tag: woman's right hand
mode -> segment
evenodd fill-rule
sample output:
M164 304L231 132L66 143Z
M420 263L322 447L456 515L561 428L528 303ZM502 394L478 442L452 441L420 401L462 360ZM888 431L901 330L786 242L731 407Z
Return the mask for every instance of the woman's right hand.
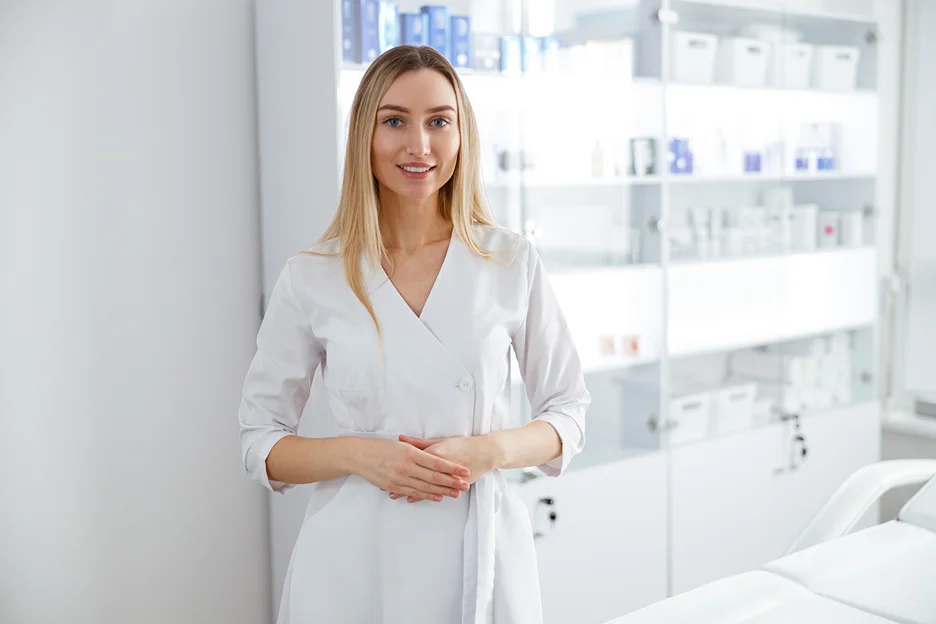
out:
M433 500L440 503L443 496L457 497L470 486L466 480L470 475L468 468L433 455L404 442L377 438L360 438L359 452L355 453L355 473L377 487L392 494L412 497L418 500Z

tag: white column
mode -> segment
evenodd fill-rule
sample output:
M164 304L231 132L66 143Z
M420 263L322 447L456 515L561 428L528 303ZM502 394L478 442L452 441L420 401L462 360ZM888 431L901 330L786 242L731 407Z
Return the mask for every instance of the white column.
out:
M240 459L236 416L241 382L253 350L259 319L260 277L251 0L3 0L0 4L0 438L0 622L15 624L155 624L256 623L267 621L270 607L268 522L264 492L246 479Z

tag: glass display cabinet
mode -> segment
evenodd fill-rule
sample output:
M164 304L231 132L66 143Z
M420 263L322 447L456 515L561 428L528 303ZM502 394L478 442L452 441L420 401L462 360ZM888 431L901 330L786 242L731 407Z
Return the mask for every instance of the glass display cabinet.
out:
M561 479L547 479L534 469L511 472L517 493L527 502L537 540L547 622L602 622L664 597L778 557L847 474L877 458L880 423L878 230L893 215L893 180L881 184L879 154L895 152L896 137L880 135L881 119L896 112L896 93L879 88L879 75L899 70L899 7L888 0L442 0L354 1L334 1L331 55L323 60L280 54L303 82L334 79L335 151L341 160L350 101L369 60L389 46L414 41L438 46L458 68L479 119L485 192L500 224L532 239L542 255L585 368L593 403L587 417L587 447ZM271 59L302 31L272 2L260 2L259 34ZM514 422L530 419L522 381L514 370ZM290 94L284 85L279 96L260 93L261 144L265 111ZM282 145L265 148L271 154L289 151Z
M581 354L594 400L589 416L589 444L574 466L578 469L837 408L875 403L877 290L875 238L878 141L877 37L873 2L769 0L703 1L464 0L425 8L423 0L391 2L343 2L341 19L347 24L339 80L340 120L346 120L350 101L369 58L405 39L436 43L459 68L481 124L485 189L499 223L532 238L543 256ZM426 27L426 40L399 26L412 22ZM371 50L365 23L372 19ZM528 417L519 403L516 420Z

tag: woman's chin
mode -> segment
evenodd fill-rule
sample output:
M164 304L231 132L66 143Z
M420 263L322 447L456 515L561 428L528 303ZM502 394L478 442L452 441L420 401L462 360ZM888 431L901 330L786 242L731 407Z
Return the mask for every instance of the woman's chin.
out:
M428 181L422 181L418 183L411 182L406 184L396 185L389 189L402 199L406 199L416 201L421 201L432 197L438 193L439 187L435 184Z

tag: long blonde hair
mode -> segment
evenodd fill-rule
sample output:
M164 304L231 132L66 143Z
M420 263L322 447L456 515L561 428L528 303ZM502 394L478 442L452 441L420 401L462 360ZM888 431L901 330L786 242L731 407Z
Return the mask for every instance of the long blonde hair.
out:
M490 258L492 253L479 246L473 235L472 225L495 225L484 195L481 180L479 135L475 116L458 74L444 56L431 47L402 45L389 50L376 58L364 73L351 107L342 186L336 215L319 242L338 240L347 280L351 289L368 311L380 334L380 326L367 291L363 274L362 258L374 268L384 263L392 267L392 262L382 237L379 225L379 194L371 159L372 140L379 104L392 82L403 73L423 69L432 69L443 75L454 88L457 103L460 146L452 178L439 190L439 207L441 215L453 224L453 232L477 254Z

